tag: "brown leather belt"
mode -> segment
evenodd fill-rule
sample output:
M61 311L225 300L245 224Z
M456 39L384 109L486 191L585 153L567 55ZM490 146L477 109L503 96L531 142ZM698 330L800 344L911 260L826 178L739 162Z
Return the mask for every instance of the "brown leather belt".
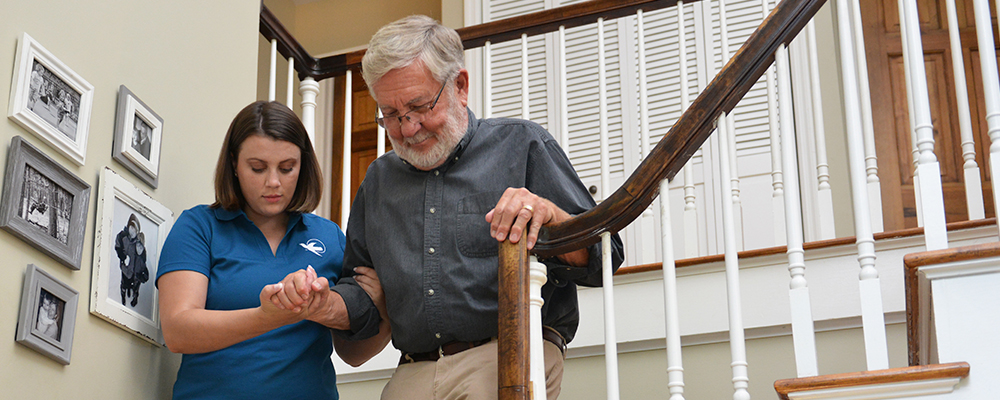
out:
M495 338L487 338L478 341L466 342L453 341L445 344L435 351L420 353L409 353L403 352L399 361L399 365L415 362L430 361L436 361L443 356L450 356L475 347L488 343ZM552 328L545 326L542 331L542 335L543 339L553 343L565 354L566 346L564 337Z

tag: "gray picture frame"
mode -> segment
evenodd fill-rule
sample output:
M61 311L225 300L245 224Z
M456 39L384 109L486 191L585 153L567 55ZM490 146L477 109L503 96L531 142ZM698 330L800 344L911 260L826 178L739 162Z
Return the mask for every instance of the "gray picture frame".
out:
M29 264L25 272L16 336L16 342L26 346L64 365L70 363L77 310L79 301L79 292L33 264Z
M118 162L124 166L132 173L155 189L158 185L158 176L160 161L163 123L163 119L144 103L124 85L120 85L118 95L116 118L112 156Z
M91 186L25 140L20 135L11 139L4 179L2 196L0 196L0 227L18 237L73 270L80 270L84 237L88 214Z

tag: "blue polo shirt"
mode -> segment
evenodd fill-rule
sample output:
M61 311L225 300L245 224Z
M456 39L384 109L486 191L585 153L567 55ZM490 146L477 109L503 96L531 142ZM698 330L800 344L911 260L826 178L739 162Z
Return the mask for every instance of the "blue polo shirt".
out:
M242 210L232 211L200 205L183 212L174 224L164 244L156 278L173 271L189 270L201 273L209 278L206 310L233 310L259 307L259 292L266 285L281 281L288 274L311 265L320 275L335 283L340 276L345 242L344 234L334 222L315 215L294 213L289 218L288 229L275 254L262 233L247 217ZM173 399L309 398L314 399L337 399L336 378L331 360L332 342L330 330L323 325L310 321L301 321L208 354L184 354L173 391Z

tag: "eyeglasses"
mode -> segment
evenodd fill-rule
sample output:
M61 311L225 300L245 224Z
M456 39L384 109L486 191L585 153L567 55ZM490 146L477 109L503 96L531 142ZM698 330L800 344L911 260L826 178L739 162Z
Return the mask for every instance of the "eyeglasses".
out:
M446 85L450 79L449 77L444 83L434 99L431 103L413 107L407 112L400 116L393 116L377 117L375 120L378 125L388 130L396 130L401 128L404 119L408 122L415 124L421 123L425 115L434 109L440 98Z

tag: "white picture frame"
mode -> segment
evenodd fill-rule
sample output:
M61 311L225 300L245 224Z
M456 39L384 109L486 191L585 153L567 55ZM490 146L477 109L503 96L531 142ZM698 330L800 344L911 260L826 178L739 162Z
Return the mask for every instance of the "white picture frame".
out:
M160 148L162 139L163 119L158 115L125 86L121 85L119 89L114 139L112 157L153 188L157 188L160 160Z
M16 123L44 140L52 147L78 165L84 165L89 131L89 125L93 101L94 87L38 43L28 33L23 33L18 42L15 65L15 74L13 79L7 116Z
M29 264L25 272L20 309L16 334L16 341L64 365L70 364L76 316L79 299L79 292L33 264Z
M97 218L91 291L90 312L155 345L163 345L158 312L158 292L154 284L160 253L173 221L173 215L171 211L109 168L105 168L101 173L98 199ZM136 230L130 230L133 218Z

